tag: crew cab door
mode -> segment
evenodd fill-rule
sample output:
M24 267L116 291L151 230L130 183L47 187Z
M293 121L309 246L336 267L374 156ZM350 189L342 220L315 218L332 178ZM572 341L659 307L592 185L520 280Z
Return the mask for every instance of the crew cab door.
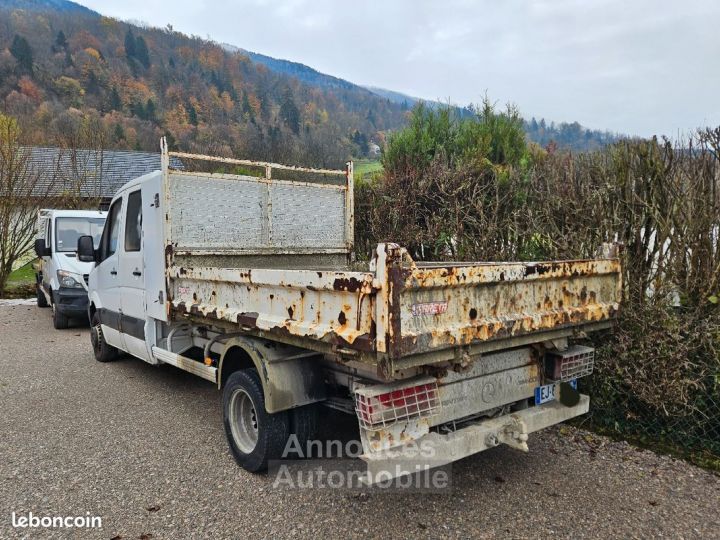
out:
M126 350L132 354L147 361L150 357L146 344L145 333L146 316L145 295L145 268L143 254L143 245L142 222L143 216L141 190L140 187L127 193L124 215L124 232L119 263L119 279L121 291L121 309L122 313L121 330Z
M97 294L97 307L104 337L107 343L117 348L124 350L123 341L120 331L121 313L119 267L119 255L118 250L122 226L123 196L118 196L109 209L107 220L103 230L99 248L100 261L89 278L97 283L91 283L91 287Z

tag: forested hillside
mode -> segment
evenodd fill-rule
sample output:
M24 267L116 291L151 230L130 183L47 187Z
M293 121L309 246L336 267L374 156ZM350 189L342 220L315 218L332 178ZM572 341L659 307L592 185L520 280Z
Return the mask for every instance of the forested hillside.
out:
M157 151L159 136L166 135L172 147L190 151L240 155L251 158L323 166L338 166L349 158L366 156L371 141L382 145L388 132L406 125L409 109L419 100L381 89L368 89L320 72L302 64L272 58L174 31L170 26L163 29L137 26L103 16L80 5L63 0L0 0L0 105L5 113L18 118L27 144L148 150ZM529 139L543 146L584 150L597 148L615 139L611 134L585 129L576 123L557 125L533 120L524 124ZM471 108L453 108L461 118L473 114Z
M338 165L351 156L363 156L371 139L381 142L385 131L403 125L406 115L402 107L353 85L325 88L306 84L291 76L276 72L251 60L245 53L228 51L212 42L166 29L142 28L100 15L73 3L56 0L36 0L28 2L0 0L0 96L5 112L19 119L28 143L153 150L157 150L160 135L167 135L172 145L187 150L239 155L284 162L300 162L322 166Z

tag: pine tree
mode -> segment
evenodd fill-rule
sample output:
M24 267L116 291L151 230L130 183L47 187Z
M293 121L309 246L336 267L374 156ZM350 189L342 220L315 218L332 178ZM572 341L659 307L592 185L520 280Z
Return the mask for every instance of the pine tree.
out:
M126 56L129 60L130 59L136 56L136 41L134 36L131 30L128 30L125 37L124 44Z
M189 120L192 125L196 126L198 125L198 121L197 112L193 105L189 103L187 108Z
M112 110L121 111L123 108L121 99L116 87L114 85L111 90L110 99L110 106Z
M150 64L149 52L145 41L142 36L138 36L136 41L135 54L136 58L145 68L149 68Z
M280 117L283 121L296 135L299 134L300 128L300 113L294 101L291 90L288 88L285 93L280 109Z
M156 108L154 103L152 99L148 98L145 108L145 116L147 120L154 121L156 120Z
M25 38L16 34L10 48L10 52L17 61L18 65L18 72L33 75L33 59L32 50L29 44Z
M114 136L114 141L117 142L121 141L125 139L125 133L123 128L121 124L117 123L115 126L114 131L113 138Z
M243 114L247 116L247 117L251 122L255 122L254 112L250 104L247 92L243 92L242 103L242 110Z
M62 49L62 50L66 50L68 45L65 34L62 30L60 30L57 35L55 42L58 51Z

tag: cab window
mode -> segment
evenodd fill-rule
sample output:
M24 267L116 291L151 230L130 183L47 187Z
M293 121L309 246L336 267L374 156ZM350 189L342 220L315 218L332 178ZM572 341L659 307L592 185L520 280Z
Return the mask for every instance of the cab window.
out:
M55 249L59 252L76 252L78 237L88 235L93 237L95 247L98 246L100 235L103 229L105 218L69 217L60 217L56 219L56 244Z
M108 215L106 224L103 233L101 243L101 260L105 260L116 252L118 243L120 227L120 214L122 203L122 199L120 198L115 201L110 208Z
M125 243L124 247L126 252L136 252L141 250L142 213L141 206L141 192L138 190L128 195L128 200L125 224Z

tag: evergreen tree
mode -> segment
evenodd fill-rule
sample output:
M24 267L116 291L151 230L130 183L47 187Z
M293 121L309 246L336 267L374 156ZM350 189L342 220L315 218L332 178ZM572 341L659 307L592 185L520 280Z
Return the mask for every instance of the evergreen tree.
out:
M125 133L123 128L121 124L118 122L115 126L113 135L115 143L120 141L125 140Z
M149 52L145 41L142 36L138 36L136 41L135 54L136 58L145 68L149 68L150 64Z
M154 103L152 99L148 98L145 108L145 115L147 120L154 121L156 120L156 108Z
M55 44L57 48L58 51L62 49L62 50L66 50L68 45L65 34L61 29L56 36Z
M123 108L121 99L116 87L114 85L111 90L110 99L110 106L112 110L121 111Z
M187 108L189 120L192 125L196 126L198 125L198 121L197 112L192 104L188 104L188 108Z
M288 88L285 93L280 109L280 117L288 128L289 127L296 135L299 134L300 128L300 113L294 101L291 90Z
M247 92L243 92L242 101L242 111L244 115L246 115L251 122L255 122L254 112L250 104Z
M10 48L10 52L17 61L18 67L18 71L23 74L25 73L33 75L33 59L32 50L29 44L25 38L16 34Z
M130 59L136 56L136 41L134 36L131 30L128 30L125 37L124 44L125 51L127 59Z
M131 104L131 112L136 116L141 119L146 119L146 112L145 108L142 103L135 102Z

